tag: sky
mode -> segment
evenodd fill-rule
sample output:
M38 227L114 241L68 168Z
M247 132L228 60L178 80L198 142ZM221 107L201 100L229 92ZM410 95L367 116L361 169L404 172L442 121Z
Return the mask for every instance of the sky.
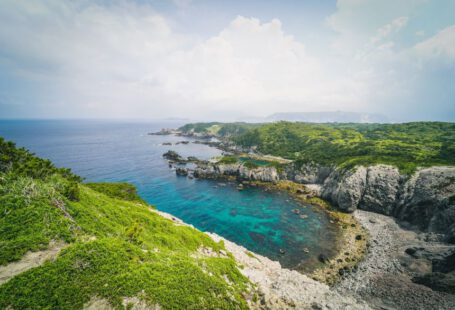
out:
M455 0L307 0L294 1L140 0L89 1L83 0L0 0L0 118L127 118L131 119L184 118L211 120L240 120L285 112L346 111L383 114L393 121L418 121L422 120L455 121Z

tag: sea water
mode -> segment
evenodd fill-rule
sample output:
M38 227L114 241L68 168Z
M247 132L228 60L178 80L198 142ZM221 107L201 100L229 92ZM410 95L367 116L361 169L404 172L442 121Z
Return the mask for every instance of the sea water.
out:
M13 141L19 146L25 147L40 156L52 160L57 166L70 168L76 173L91 182L129 182L136 185L142 198L160 210L170 213L201 230L216 233L252 251L278 261L285 267L309 271L313 268L319 254L323 253L327 255L333 254L336 231L325 213L308 205L302 205L284 192L270 192L260 188L246 187L243 191L238 191L235 184L227 182L192 179L177 176L161 155L168 150L173 150L184 156L195 156L201 159L208 159L221 154L221 150L205 145L193 143L194 139L172 136L147 135L164 127L178 127L184 123L179 122L72 120L1 120L0 125L0 136ZM308 215L303 219L292 211L299 208L301 214ZM191 142L187 144L174 144L183 140ZM161 144L171 142L172 146Z

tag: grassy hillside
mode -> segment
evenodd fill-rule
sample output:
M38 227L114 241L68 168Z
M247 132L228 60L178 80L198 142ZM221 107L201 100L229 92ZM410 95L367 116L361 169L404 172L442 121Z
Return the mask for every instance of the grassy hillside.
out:
M397 166L404 172L412 172L417 166L446 165L455 165L455 123L429 122L420 122L400 124L321 124L281 122L242 127L246 129L230 137L233 142L244 147L254 147L261 153L284 157L301 163L312 161L324 164L334 164L347 167L351 167L357 164L366 164L385 163Z
M160 304L164 309L191 308L195 309L210 308L248 308L242 294L249 286L248 280L241 275L233 258L225 254L223 244L215 242L206 235L190 227L177 225L159 215L135 194L135 189L127 184L81 184L79 178L66 169L58 169L49 162L37 158L25 150L15 148L13 144L0 139L0 204L2 209L0 213L0 265L6 266L12 262L20 260L27 252L46 249L52 240L61 240L67 244L55 260L21 273L0 286L0 309L10 306L15 309L34 308L80 309L93 297L107 300L113 306L124 309L126 297L136 297L151 305ZM203 247L211 249L215 255L205 256L197 250Z

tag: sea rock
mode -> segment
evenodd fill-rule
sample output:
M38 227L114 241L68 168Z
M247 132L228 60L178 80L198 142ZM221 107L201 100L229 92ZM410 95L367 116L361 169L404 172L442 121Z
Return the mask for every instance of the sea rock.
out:
M176 170L176 174L180 176L188 176L188 169L179 167Z
M168 151L162 155L165 159L171 160L177 162L184 162L185 160L184 158L180 156L177 152L170 150Z
M329 258L324 254L319 254L318 256L318 260L322 263L327 263L329 262Z
M188 158L187 156L187 161L189 162L193 162L197 163L199 160L198 158L193 156L189 156Z
M290 164L281 171L272 166L249 168L241 163L228 164L216 163L198 163L194 173L194 177L207 178L220 178L228 176L233 176L240 180L271 182L276 182L280 180L292 180L296 182L309 184L318 188L311 193L329 201L340 210L346 212L353 212L357 208L382 214L395 216L401 221L417 227L424 231L443 235L446 241L455 243L455 167L432 167L417 170L412 176L402 175L397 168L389 165L357 166L351 169L336 169L311 163L305 164L297 168L294 164Z

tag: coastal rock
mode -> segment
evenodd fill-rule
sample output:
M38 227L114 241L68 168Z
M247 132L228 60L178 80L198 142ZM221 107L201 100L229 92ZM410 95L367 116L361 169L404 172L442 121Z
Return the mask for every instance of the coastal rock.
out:
M352 212L356 210L362 197L365 188L367 171L366 167L360 166L352 170L336 170L328 177L324 184L322 192L322 197L330 201L341 210L347 212Z
M393 215L401 221L405 221L425 231L446 234L446 241L455 242L455 167L435 167L420 169L404 182L406 177L400 174L397 168L385 165L377 165L366 167L361 166L349 171L333 171L323 184L321 194L322 198L329 200L335 206L342 211L351 212L357 208L387 215Z
M239 168L239 174L240 178L248 180L254 180L266 182L275 182L281 179L275 167L260 167L252 169L250 169L242 165Z
M241 163L226 164L222 163L198 163L194 173L195 177L216 179L230 176L242 180L270 182L276 182L280 180L289 180L301 183L308 183L318 187L313 193L331 202L333 206L344 212L352 212L358 209L394 216L400 220L427 232L439 234L448 242L455 243L455 167L433 167L420 169L410 176L402 175L397 168L389 165L356 166L352 169L335 169L314 164L305 164L294 172L294 164L290 164L281 171L272 166L250 168Z
M322 184L330 174L333 170L333 168L319 165L315 163L308 163L300 166L296 165L297 164L288 165L285 170L286 172L286 178L295 182L305 184Z
M412 281L416 283L424 285L429 287L436 291L451 293L455 292L455 270L454 272L446 273L435 272L426 274L422 276L413 277Z
M204 178L219 178L231 176L243 180L253 180L267 182L274 182L280 180L280 176L275 167L268 167L248 168L240 163L228 164L208 163L206 164L200 164L195 168L194 175L195 177Z
M165 159L170 160L177 162L182 162L186 160L177 153L177 152L170 150L168 151L162 155Z
M455 242L455 167L430 167L418 171L404 184L400 198L395 211L395 216L399 219L410 223L417 226L421 229L437 233L443 233L447 235L447 241Z
M223 240L226 248L242 266L240 272L256 285L259 297L259 305L256 303L250 304L252 309L311 309L315 304L322 309L360 309L364 310L371 309L366 302L357 299L350 293L345 293L341 294L333 290L328 286L312 279L303 274L293 270L282 268L279 262L271 260L258 254L249 252L243 247L229 241L213 233L206 233L216 242Z
M384 165L375 165L367 168L366 182L363 196L360 202L359 208L365 210L383 214L390 215L392 212L396 202L400 187L400 181L401 177L397 168L395 167Z
M176 169L176 175L183 176L188 176L188 169L179 167L179 168Z

